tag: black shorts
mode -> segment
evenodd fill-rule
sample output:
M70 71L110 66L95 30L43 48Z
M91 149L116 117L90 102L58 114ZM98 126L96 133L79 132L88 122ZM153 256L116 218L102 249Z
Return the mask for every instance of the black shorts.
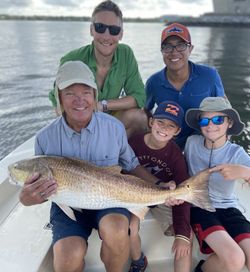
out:
M118 213L126 216L130 222L131 213L127 209L121 208L113 208L98 210L81 210L81 212L73 209L76 218L76 222L70 218L54 203L52 203L50 214L50 222L52 226L52 232L53 234L52 239L52 243L55 244L59 240L71 236L79 236L87 241L91 233L93 228L98 229L99 222L103 216L113 213Z
M250 238L250 223L237 208L218 209L214 212L210 212L196 207L191 207L191 217L190 222L194 232L198 240L201 252L207 254L213 253L213 251L204 240L210 234L215 231L222 230L227 231L230 236L238 243L246 238Z

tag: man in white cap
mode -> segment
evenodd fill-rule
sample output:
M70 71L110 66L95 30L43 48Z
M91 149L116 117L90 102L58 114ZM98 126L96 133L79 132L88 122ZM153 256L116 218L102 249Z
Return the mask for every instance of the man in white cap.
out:
M80 61L68 61L59 68L56 79L56 95L57 103L63 114L37 133L35 144L35 155L52 155L70 157L87 160L98 166L106 166L119 165L127 172L150 182L156 183L157 178L149 174L144 168L140 166L137 158L128 143L125 128L119 120L107 114L96 111L97 89L93 74L87 65ZM93 228L98 229L101 240L102 238L101 258L105 265L106 271L122 272L129 255L129 237L128 233L130 217L130 213L127 209L117 208L98 210L82 210L82 212L73 209L77 221L71 220L56 204L52 202L51 213L51 220L53 236L54 269L61 272L68 271L82 271L84 267L84 260L87 250L87 242ZM29 179L20 194L20 201L25 205L31 205L43 203L51 195L56 192L57 185L55 180L39 181L39 175L35 175ZM108 144L112 142L112 149Z

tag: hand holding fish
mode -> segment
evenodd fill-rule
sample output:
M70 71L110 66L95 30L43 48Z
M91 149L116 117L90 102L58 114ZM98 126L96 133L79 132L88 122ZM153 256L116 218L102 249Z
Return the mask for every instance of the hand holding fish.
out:
M243 179L250 183L250 167L245 166L236 164L222 164L220 165L219 165L210 169L209 170L210 173L217 172L215 171L220 171L221 175L226 179L232 180L239 179Z
M184 200L177 199L170 197L165 200L165 205L167 206L171 206L180 205L184 203Z
M161 188L165 188L169 190L174 190L176 189L176 185L175 181L163 182L163 181L159 183L157 183Z
M172 206L179 205L184 203L184 200L176 199L172 197L168 197L165 201L165 205L168 206ZM176 185L175 181L170 181L166 183L162 182L158 185L162 188L165 188L170 190L174 190L176 189Z
M182 200L176 199L172 197L170 197L165 200L165 205L168 206L173 206L182 204L185 202ZM158 184L161 188L165 188L169 190L174 190L176 189L176 185L175 181L170 181L166 183L165 182L161 182Z
M28 206L36 204L40 204L46 201L49 196L56 193L57 184L55 180L53 179L39 179L40 175L39 173L34 173L32 176L28 177L27 181L26 181L20 194L20 201L23 205Z

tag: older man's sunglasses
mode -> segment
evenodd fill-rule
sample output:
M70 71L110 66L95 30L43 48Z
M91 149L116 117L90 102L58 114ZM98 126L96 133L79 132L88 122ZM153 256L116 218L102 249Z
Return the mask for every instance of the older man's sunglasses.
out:
M121 27L120 26L112 25L108 25L101 23L95 23L93 24L96 32L100 34L103 34L106 30L108 27L110 35L115 36L119 34L121 30Z
M215 116L211 118L201 117L198 122L200 127L203 127L208 126L209 122L212 121L212 123L216 125L220 125L224 123L224 121L225 117L228 117L226 116Z

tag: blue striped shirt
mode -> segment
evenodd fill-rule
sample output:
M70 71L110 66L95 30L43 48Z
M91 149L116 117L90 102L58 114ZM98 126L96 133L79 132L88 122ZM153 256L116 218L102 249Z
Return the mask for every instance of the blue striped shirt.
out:
M120 165L124 170L129 171L134 169L139 164L138 160L128 142L124 126L119 120L107 114L100 112L94 112L91 120L87 127L82 129L80 133L76 132L68 126L63 116L59 117L38 132L35 142L35 155L52 155L78 158L81 159L86 160L98 166L107 166Z

